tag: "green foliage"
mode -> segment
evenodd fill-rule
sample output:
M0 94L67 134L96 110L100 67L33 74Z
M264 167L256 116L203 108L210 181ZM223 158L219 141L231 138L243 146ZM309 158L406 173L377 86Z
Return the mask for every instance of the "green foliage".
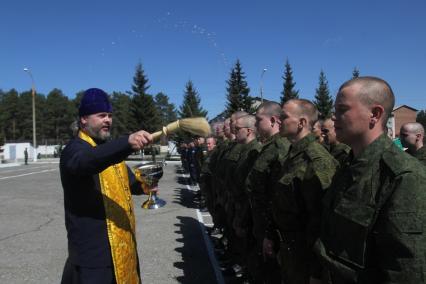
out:
M416 121L421 124L423 125L424 129L426 129L426 110L422 110L418 112L417 115Z
M125 134L130 134L130 126L135 123L132 122L133 119L129 110L131 106L132 101L129 95L119 92L113 92L111 96L111 102L113 110L113 120L111 132L113 138L115 138Z
M321 118L327 118L331 117L332 113L333 105L333 100L331 96L330 95L328 84L326 77L323 71L321 70L319 78L319 85L317 89L316 88L316 93L314 103L318 109Z
M358 78L360 75L359 69L356 67L355 66L352 72L352 79Z
M227 81L228 87L226 88L227 92L227 106L225 111L227 116L230 116L233 112L242 110L250 113L252 104L252 99L249 95L250 89L245 79L246 78L245 74L242 70L241 64L238 59L231 71L229 80Z
M178 114L180 118L197 117L207 117L207 111L206 111L202 108L200 104L201 100L191 80L189 80L186 85L185 88L184 99L182 104L179 109Z
M149 87L147 84L148 80L144 73L143 69L141 64L139 63L136 68L136 71L133 79L134 83L132 86L133 94L130 110L131 111L133 124L129 127L131 131L137 131L142 129L151 132L158 130L161 126L160 116L159 115L153 99L152 95L146 93Z
M15 89L11 89L11 90L3 94L2 98L1 117L1 126L4 140L15 140L19 138L19 132L20 132L18 124L19 118L19 94Z
M70 130L69 128L71 124L74 120L73 105L71 101L63 94L61 90L57 89L53 89L46 97L46 114L45 114L48 119L45 119L43 123L45 123L46 127L46 133L47 137L55 139L55 143L59 143L64 140L68 139Z
M299 94L298 96L299 91L294 89L294 88L296 84L294 81L293 76L293 72L290 64L287 58L285 66L284 76L282 77L284 81L283 86L283 91L281 92L282 96L280 97L281 103L282 104L283 104L289 100L299 98Z
M169 102L169 97L163 93L161 92L155 96L155 104L158 112L160 116L161 124L161 125L165 126L169 123L177 120L177 114L176 109L174 104Z

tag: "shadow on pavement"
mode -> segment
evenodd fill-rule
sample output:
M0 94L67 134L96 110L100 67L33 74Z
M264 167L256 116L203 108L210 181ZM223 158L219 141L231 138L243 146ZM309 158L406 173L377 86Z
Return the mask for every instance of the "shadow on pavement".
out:
M199 208L198 202L197 199L197 193L186 188L183 188L179 187L181 188L177 188L174 190L175 196L175 200L174 198L173 203L182 205L183 206L187 208Z
M198 220L191 217L177 216L179 223L174 225L179 229L175 232L182 236L176 241L184 246L174 249L180 253L182 257L182 261L173 263L174 267L183 270L183 276L177 277L177 281L180 283L190 284L209 283L217 283L214 274L203 239Z

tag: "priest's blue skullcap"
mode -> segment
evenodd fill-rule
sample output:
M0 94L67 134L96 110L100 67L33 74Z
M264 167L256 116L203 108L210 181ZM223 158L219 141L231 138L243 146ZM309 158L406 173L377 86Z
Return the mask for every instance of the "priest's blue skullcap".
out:
M98 88L90 88L85 91L81 99L79 110L79 117L96 113L105 112L112 113L112 106L108 98L107 93L102 90Z

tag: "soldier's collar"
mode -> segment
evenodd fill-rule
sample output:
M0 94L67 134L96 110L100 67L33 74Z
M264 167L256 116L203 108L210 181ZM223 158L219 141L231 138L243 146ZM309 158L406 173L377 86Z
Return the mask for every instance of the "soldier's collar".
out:
M311 133L307 135L300 140L292 144L290 150L291 154L296 154L302 151L308 147L308 145L316 140L315 136Z

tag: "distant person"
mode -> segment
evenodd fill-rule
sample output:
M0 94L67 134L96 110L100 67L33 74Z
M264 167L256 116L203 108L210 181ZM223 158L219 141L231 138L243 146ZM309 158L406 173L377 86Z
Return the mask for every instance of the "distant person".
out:
M424 139L424 129L421 123L414 122L403 124L400 130L400 139L403 146L407 148L406 152L420 160L426 166L426 148L423 143Z
M324 120L321 131L322 131L322 135L324 139L324 144L328 147L326 147L329 151L330 153L339 163L341 165L345 162L350 152L350 147L345 144L339 142L336 137L336 134L334 126L334 121L330 118Z
M321 130L324 121L320 119L318 119L314 124L312 127L312 132L317 140L321 145L324 141Z
M24 157L25 165L28 165L28 153L27 148L25 148L24 153Z
M386 133L386 124L394 106L394 95L388 83L377 77L360 77L345 82L339 89L336 99L334 120L337 139L351 147L352 150L346 165L336 172L331 186L323 198L322 222L320 239L315 243L315 250L328 273L331 283L356 283L361 284L380 283L424 283L426 267L425 262L426 244L424 227L426 223L426 170L417 160L399 150Z
M62 283L141 283L137 250L134 208L131 194L142 194L142 189L139 183L135 182L132 173L127 167L124 160L131 153L142 149L152 141L152 135L142 130L110 141L110 135L112 120L112 107L106 93L100 89L94 88L85 91L81 100L79 111L79 132L65 147L60 158L60 170L61 180L64 192L65 224L67 230L68 244L68 258L65 265L62 277Z

